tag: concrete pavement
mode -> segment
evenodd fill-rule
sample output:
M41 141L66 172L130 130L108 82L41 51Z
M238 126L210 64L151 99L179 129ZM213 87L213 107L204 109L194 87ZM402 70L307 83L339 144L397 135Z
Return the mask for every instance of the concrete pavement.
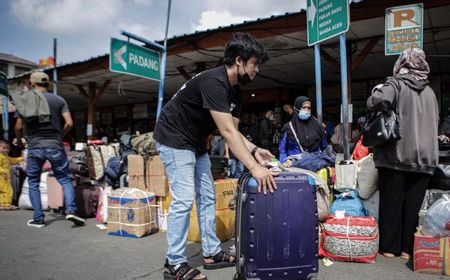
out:
M39 279L97 279L101 280L112 279L162 279L162 269L166 248L165 233L159 233L139 239L111 236L96 227L96 219L88 219L86 227L75 227L60 214L46 212L47 227L40 229L27 227L26 222L32 217L32 211L24 210L0 212L0 279L16 279L20 280ZM366 264L335 262L329 267L320 266L319 279L347 280L358 279L368 280L373 279L399 280L430 279L449 279L448 277L428 274L413 273L409 263L399 258L389 259L379 256L375 264ZM197 243L190 243L188 247L188 254L191 264L202 270L201 246ZM234 267L213 271L204 271L209 280L231 280L235 271ZM229 241L223 244L223 248L228 248L233 242Z

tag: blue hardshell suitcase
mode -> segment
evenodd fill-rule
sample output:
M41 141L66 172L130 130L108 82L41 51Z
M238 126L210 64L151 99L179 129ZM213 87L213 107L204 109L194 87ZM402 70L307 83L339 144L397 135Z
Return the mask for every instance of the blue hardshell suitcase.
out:
M250 174L243 175L239 182L236 213L236 253L238 259L236 264L237 272L235 278L240 280L249 279L259 280L271 279L275 280L304 279L316 279L319 267L318 260L318 218L316 198L316 189L314 179L308 175L296 172L284 172L275 178L277 185L277 190L273 193L264 194L257 191L258 187L257 182Z

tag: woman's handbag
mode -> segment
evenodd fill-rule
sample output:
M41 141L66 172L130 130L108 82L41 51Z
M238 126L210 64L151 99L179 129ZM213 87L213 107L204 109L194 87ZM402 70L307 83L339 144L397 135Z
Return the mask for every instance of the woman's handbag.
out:
M362 144L367 147L373 147L380 146L384 144L398 141L401 137L399 131L399 122L398 117L395 111L391 110L387 111L377 112L371 114L363 128L363 135Z
M399 130L399 123L398 114L396 109L397 105L396 99L398 94L396 91L395 96L393 101L391 110L376 112L372 113L368 118L363 128L363 137L362 144L367 147L374 147L383 145L383 144L395 142L401 138Z

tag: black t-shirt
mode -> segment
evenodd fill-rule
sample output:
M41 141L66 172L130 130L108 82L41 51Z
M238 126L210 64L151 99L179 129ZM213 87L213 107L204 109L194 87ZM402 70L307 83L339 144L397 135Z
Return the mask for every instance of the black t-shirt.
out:
M37 120L30 122L24 122L25 134L27 135L28 149L39 148L48 148L63 149L64 147L62 140L63 128L63 119L62 114L70 111L66 102L61 96L50 93L44 93L43 95L46 99L49 105L50 111L50 122L42 123Z
M206 139L217 127L211 115L210 110L221 112L230 112L233 117L239 118L242 105L242 97L238 86L234 88L229 83L225 66L219 67L207 70L195 76L184 84L173 97L164 107L156 126L153 137L160 143L167 146L178 149L188 149L198 154L202 154L206 153Z

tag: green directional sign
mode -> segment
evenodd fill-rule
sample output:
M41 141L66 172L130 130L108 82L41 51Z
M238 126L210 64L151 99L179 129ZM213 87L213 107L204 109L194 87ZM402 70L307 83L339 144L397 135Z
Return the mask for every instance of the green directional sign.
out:
M110 61L110 71L132 75L159 81L160 79L160 57L159 53L124 41L113 38L111 38Z
M307 31L308 45L311 46L335 36L348 31L350 23L350 17L348 0L307 0Z

